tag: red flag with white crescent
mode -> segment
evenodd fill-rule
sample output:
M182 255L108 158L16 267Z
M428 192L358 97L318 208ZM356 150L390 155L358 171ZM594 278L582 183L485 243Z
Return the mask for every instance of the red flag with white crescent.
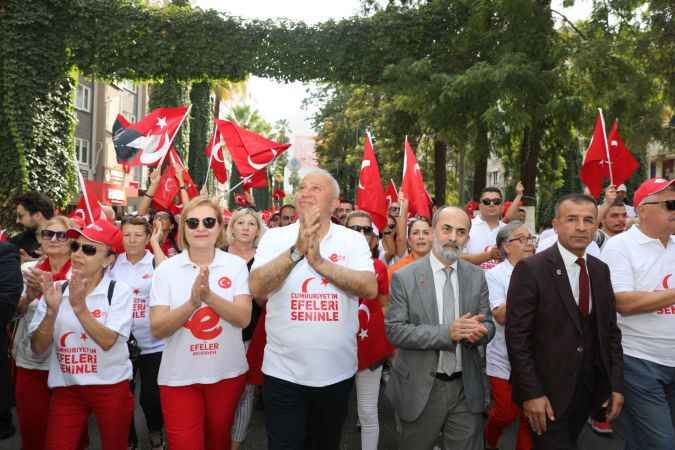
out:
M204 151L210 162L210 167L215 177L219 183L225 183L228 177L225 160L225 142L219 128L215 127L214 134L208 144Z
M430 199L426 191L421 170L416 160L412 147L410 146L406 137L404 146L405 150L403 177L400 190L408 198L409 212L410 216L421 216L431 218Z
M373 222L379 230L384 230L387 225L387 203L383 189L378 165L370 137L369 133L366 133L366 138L364 142L364 150L359 177L359 181L356 193L356 207L370 214Z

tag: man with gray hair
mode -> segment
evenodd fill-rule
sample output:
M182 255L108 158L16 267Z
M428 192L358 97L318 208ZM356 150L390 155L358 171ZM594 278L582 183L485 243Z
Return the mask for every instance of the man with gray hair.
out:
M442 431L444 450L483 450L483 413L486 407L485 390L485 375L478 347L486 345L495 333L488 300L488 290L483 270L459 258L468 239L471 222L464 211L455 207L442 207L435 213L432 221L433 235L432 252L393 273L390 294L390 305L385 321L388 339L399 349L393 361L391 378L387 386L387 393L403 423L399 448L406 450L430 450Z
M358 298L374 298L377 294L377 283L369 247L362 234L331 222L331 214L338 205L339 188L334 178L325 170L313 169L304 176L296 192L295 203L299 218L298 222L267 231L258 244L249 284L255 298L268 298L266 321L267 344L265 349L262 370L265 375L264 394L268 448L272 450L337 450L340 446L341 431L347 412L347 405L357 367Z

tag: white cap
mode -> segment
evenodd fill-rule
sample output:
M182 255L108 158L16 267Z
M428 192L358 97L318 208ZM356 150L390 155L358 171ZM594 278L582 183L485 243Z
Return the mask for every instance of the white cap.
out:
M620 184L616 189L617 192L627 192L627 188L625 184Z

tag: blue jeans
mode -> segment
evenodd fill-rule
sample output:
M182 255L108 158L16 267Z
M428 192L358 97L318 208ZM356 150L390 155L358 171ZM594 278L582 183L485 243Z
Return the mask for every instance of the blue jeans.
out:
M626 441L626 450L675 450L675 367L669 367L645 360L624 355L624 371L625 403L622 415Z

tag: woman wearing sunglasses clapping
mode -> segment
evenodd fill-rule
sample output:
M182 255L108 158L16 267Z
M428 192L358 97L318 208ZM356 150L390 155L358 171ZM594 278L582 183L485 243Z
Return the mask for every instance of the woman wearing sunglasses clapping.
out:
M121 245L121 234L119 229L106 220L98 220L79 230L70 228L65 235L73 239L70 243L72 275L67 284L55 283L51 274L42 274L42 287L43 295L29 328L33 352L42 354L50 350L48 384L52 391L49 409L45 448L52 450L74 450L87 423L88 416L93 413L96 418L103 450L126 450L128 433L132 414L133 400L129 387L132 369L127 346L132 320L132 300L130 287L121 282L115 283L106 273Z
M242 329L248 325L251 315L251 299L248 286L248 269L243 259L220 250L224 243L222 211L215 201L202 196L192 199L182 211L178 237L181 253L165 261L154 273L150 299L150 323L153 336L167 340L159 371L158 381L166 434L169 446L173 450L217 450L230 448L230 432L236 407L245 385L245 377L248 367L242 337Z

